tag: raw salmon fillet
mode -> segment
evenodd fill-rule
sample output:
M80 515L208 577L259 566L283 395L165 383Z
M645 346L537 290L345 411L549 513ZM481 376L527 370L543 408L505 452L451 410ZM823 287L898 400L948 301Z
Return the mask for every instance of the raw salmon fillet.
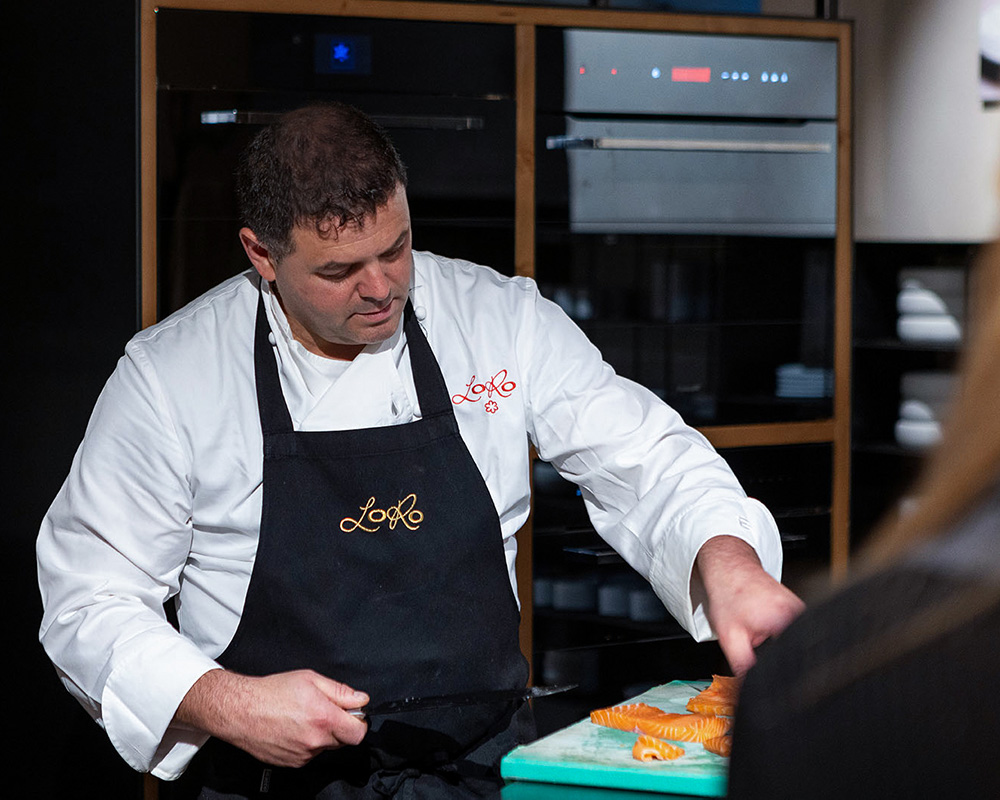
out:
M726 717L710 715L679 713L669 713L643 703L634 703L591 711L590 720L595 724L626 731L647 734L658 738L678 741L699 742L724 735L730 728L732 721Z
M683 755L685 751L679 746L652 736L640 734L635 743L632 750L632 757L640 761L663 760L670 760L675 759Z
M690 700L687 704L687 710L696 713L711 715L734 716L742 679L734 677L713 675L711 684Z
M635 703L594 710L590 714L590 720L595 724L631 732L638 732L637 724L640 719L644 719L662 716L664 712L659 709L643 703Z
M728 732L733 722L729 717L698 714L671 713L661 712L661 716L640 718L636 722L638 732L665 739L676 741L699 742L722 736Z
M727 734L720 737L705 740L702 744L706 750L721 756L727 757L731 756L732 738L731 734Z

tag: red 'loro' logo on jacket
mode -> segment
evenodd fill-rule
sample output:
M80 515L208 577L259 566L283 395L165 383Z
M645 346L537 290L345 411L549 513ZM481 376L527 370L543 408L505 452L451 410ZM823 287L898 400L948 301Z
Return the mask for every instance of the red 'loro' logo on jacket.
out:
M487 413L494 414L498 411L500 401L510 396L516 387L516 383L508 378L508 373L506 369L502 369L486 379L480 379L478 375L473 375L467 383L463 393L452 395L453 404L460 405L464 403L483 403L483 408Z

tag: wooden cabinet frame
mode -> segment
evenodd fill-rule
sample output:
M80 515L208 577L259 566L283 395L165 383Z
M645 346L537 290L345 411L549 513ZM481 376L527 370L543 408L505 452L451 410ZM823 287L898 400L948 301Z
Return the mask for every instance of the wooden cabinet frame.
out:
M831 571L835 578L846 573L849 549L852 245L851 143L852 139L852 26L850 22L801 18L739 17L605 9L383 0L168 0L162 3L140 0L140 136L141 318L144 326L156 321L157 230L156 187L156 8L317 15L499 24L514 26L516 50L516 135L515 268L518 275L535 276L535 99L536 27L553 26L695 33L801 37L834 40L838 45L836 233L834 239L834 398L832 418L819 421L707 427L700 429L716 447L726 447L818 443L831 443L833 456L831 520ZM518 575L523 612L522 647L531 652L531 519L519 535Z

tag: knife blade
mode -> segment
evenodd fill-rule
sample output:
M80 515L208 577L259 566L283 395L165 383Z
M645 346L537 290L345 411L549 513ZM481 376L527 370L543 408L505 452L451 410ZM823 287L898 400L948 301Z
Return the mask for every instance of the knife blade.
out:
M513 689L476 691L433 696L410 697L366 705L356 709L348 709L347 713L362 719L375 716L386 716L396 714L473 705L478 705L522 699L532 699L569 691L577 687L577 683L566 685L540 686Z

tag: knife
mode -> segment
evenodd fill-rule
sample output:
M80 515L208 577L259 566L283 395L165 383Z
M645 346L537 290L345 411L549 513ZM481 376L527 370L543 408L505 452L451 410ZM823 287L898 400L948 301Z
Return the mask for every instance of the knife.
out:
M541 686L511 689L476 691L435 696L411 697L371 704L355 709L348 709L347 713L362 719L370 717L463 706L487 704L514 700L538 698L571 690L577 687L577 683L568 685Z

